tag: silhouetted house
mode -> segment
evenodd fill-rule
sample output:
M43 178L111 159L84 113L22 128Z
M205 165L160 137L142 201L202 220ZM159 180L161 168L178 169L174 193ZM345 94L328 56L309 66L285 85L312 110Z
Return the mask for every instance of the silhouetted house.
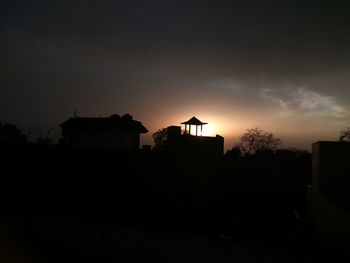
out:
M139 149L140 145L140 134L149 132L140 122L133 119L132 115L126 114L121 117L115 113L113 116L102 118L78 117L70 118L60 125L62 129L63 144L70 147L74 147L94 149L107 149L127 151L134 151Z
M190 120L180 123L185 125L185 129L183 134L181 130L181 126L171 126L167 127L167 138L165 144L165 150L176 155L187 157L185 156L189 156L210 159L215 159L219 158L223 155L224 147L224 138L218 134L214 137L202 136L202 126L208 124L203 122L194 117L193 116ZM191 134L191 127L195 126L195 135Z

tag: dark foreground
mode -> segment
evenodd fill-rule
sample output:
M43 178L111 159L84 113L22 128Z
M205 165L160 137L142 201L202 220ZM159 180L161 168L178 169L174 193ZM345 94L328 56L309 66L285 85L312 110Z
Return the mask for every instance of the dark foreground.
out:
M308 156L280 160L262 157L248 160L228 158L213 162L193 159L178 159L157 153L142 153L132 154L70 150L50 147L36 147L14 148L2 148L2 165L3 169L1 188L2 211L1 224L1 262L193 262L316 262L348 256L346 247L341 247L324 240L307 217L307 188L310 170Z

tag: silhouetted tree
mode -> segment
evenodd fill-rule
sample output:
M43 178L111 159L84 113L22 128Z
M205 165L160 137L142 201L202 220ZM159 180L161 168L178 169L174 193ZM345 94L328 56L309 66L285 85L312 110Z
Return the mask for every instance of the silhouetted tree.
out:
M25 130L28 139L38 144L45 145L49 145L54 143L59 139L60 135L60 130L58 127L54 126L46 126L42 127L35 126L31 127L27 127Z
M165 142L167 139L167 129L165 128L160 128L162 129L158 129L154 134L153 132L152 136L155 144L154 149L157 150L162 150L160 149L164 148Z
M274 150L278 148L281 144L281 140L277 138L275 138L273 134L262 130L258 128L252 128L254 129L249 129L243 134L237 147L240 149L242 154L245 155L250 155L254 154L258 151L265 151Z
M240 145L236 145L234 146L229 150L226 152L226 156L229 157L241 157L242 153L240 147Z
M25 136L20 129L15 126L16 125L5 123L7 124L4 124L0 122L0 143L11 144L25 143L27 141Z
M340 136L339 141L346 141L350 140L350 129L348 126L347 129L340 132Z

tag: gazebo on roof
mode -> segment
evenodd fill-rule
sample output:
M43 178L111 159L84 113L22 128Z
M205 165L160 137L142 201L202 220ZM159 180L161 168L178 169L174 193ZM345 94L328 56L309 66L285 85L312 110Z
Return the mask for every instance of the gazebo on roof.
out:
M195 117L193 117L187 121L180 123L185 125L185 134L190 134L191 132L191 127L192 125L196 126L196 136L198 136L198 126L200 126L201 136L202 134L202 126L206 124L208 124L209 123L202 122L198 119ZM189 127L188 133L187 130L187 124Z

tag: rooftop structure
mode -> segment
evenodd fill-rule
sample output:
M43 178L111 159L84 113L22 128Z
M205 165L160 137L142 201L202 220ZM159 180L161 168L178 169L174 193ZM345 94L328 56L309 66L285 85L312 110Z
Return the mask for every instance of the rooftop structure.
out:
M211 159L215 160L219 158L223 155L224 143L224 138L218 134L214 137L206 136L202 136L202 126L208 124L208 123L201 121L195 117L193 117L187 121L180 123L185 125L185 129L183 133L181 133L181 126L171 126L167 127L167 139L165 143L165 147L167 151L179 156L195 158L201 158L207 160ZM191 126L196 126L196 131L195 135L191 135ZM198 125L200 128L200 135L198 135Z
M189 126L189 130L188 132L190 135L191 131L191 126L195 126L196 128L196 137L198 134L198 126L200 127L201 135L202 133L202 129L203 125L209 124L207 123L201 122L200 120L195 117L193 117L187 121L181 123L181 124L185 124L185 133L187 133L187 125Z
M70 118L60 125L62 129L63 143L67 146L74 147L98 149L104 149L125 150L130 151L139 149L140 138L140 134L147 133L148 131L142 124L141 122L134 120L132 116L128 114L121 116L115 114L109 117L100 118L94 117L78 117Z

